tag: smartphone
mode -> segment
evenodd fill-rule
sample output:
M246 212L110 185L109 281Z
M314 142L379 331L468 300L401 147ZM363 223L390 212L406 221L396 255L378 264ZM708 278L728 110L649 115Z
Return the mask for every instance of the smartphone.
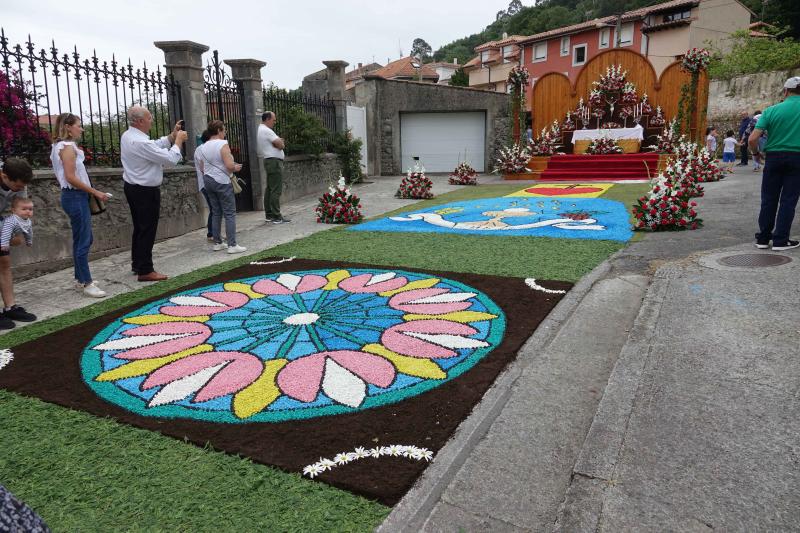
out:
M109 198L113 197L113 194L111 193L105 193Z
M178 121L179 125L181 131L185 131L185 121L182 119Z

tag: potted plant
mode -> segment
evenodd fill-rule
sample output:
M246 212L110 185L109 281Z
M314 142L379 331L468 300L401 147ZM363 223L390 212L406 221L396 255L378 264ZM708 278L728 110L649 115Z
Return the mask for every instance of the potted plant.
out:
M516 143L512 145L499 150L499 156L496 161L494 172L501 172L505 180L531 179L525 175L531 171L526 167L530 159L530 152L528 147L520 143Z

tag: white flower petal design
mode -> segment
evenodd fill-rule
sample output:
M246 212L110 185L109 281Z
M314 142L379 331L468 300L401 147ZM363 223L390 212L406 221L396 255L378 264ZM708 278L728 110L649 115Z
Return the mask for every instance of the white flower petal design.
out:
M324 472L353 461L369 457L378 458L382 456L403 457L419 461L423 459L430 462L433 458L434 454L431 450L410 445L395 445L384 446L367 449L360 447L355 448L355 452L342 452L335 455L333 460L325 458L320 458L318 462L308 465L303 468L303 475L307 475L312 479Z
M256 261L250 262L250 265L267 265L278 264L292 261L297 258L295 257L297 256L291 256L291 257L279 260L269 261Z
M568 291L564 290L555 290L547 289L543 287L536 282L535 278L526 278L525 283L532 289L542 292L550 294L564 294Z
M215 374L228 363L222 363L215 366L206 368L194 374L181 378L163 386L159 392L148 402L148 407L153 407L172 403L184 399L193 393L197 391L213 378Z
M226 305L202 296L177 296L170 299L170 302L179 305L207 307L226 307Z
M405 302L405 305L412 304L448 303L463 301L467 300L476 296L476 293L446 293L442 294L421 298Z
M341 366L330 358L327 358L325 365L325 373L321 387L327 396L339 403L355 408L360 406L366 396L367 388L366 383L357 376Z
M469 338L457 335L441 334L430 334L407 331L403 331L404 335L420 339L442 346L453 349L485 347L490 345L483 341Z
M281 274L275 281L279 284L285 287L291 291L295 291L297 287L302 279L301 277L293 274Z
M108 341L92 348L100 351L108 350L125 350L133 348L137 348L158 343L191 336L196 333L177 333L175 334L164 334L148 335L130 336Z
M368 286L383 282L396 277L396 272L387 272L379 275L374 275L369 282L364 285Z
M1 369L9 364L13 361L14 357L12 351L8 349L2 349L0 352L0 369Z

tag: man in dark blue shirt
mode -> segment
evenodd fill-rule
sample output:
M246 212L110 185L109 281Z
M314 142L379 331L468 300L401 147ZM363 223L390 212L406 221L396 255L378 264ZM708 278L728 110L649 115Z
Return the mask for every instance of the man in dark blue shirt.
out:
M747 166L749 161L748 144L748 139L749 135L748 128L752 119L747 111L743 111L741 115L741 120L738 133L739 141L741 144L741 162L736 166Z

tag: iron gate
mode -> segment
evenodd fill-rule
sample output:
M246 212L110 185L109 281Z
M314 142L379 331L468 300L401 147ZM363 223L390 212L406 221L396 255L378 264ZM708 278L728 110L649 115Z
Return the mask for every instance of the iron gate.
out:
M207 108L207 121L220 120L224 122L226 129L228 143L235 162L242 164L242 170L236 174L245 182L242 192L236 196L237 211L248 211L253 210L251 163L249 159L248 140L243 89L241 83L231 78L219 61L218 51L214 49L211 63L207 64L204 75L204 86Z

